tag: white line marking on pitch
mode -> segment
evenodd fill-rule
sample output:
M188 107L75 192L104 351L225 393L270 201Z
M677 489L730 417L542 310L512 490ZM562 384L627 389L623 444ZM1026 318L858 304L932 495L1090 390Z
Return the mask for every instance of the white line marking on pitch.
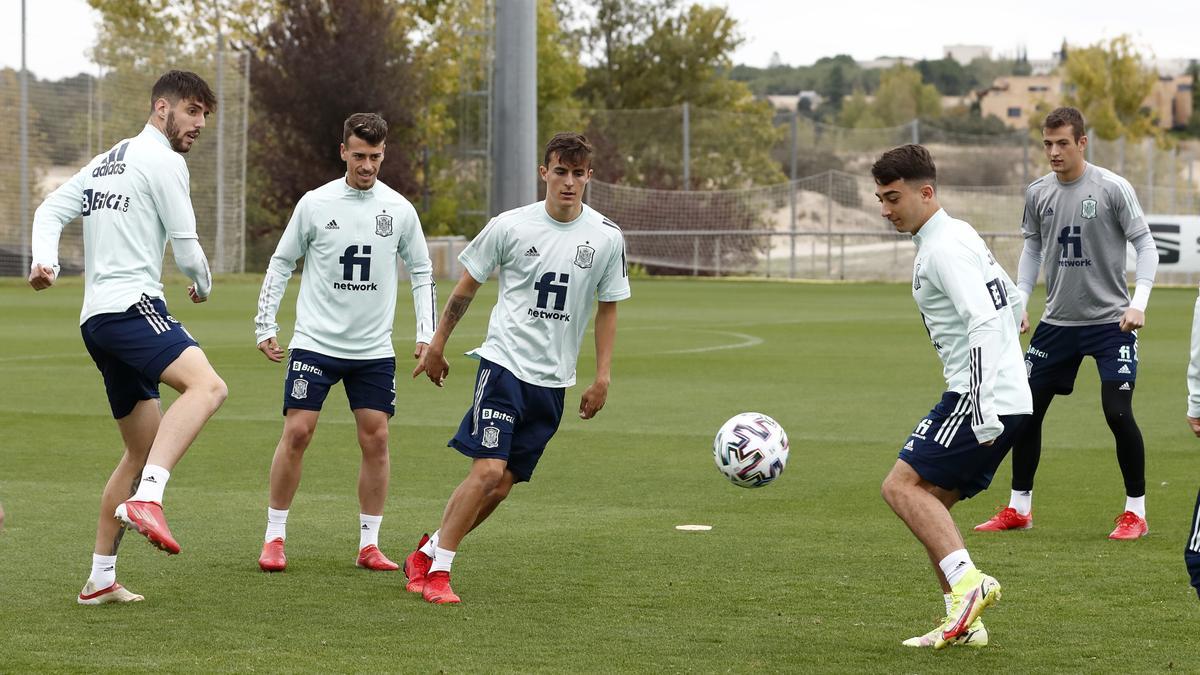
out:
M749 334L726 331L717 331L706 330L693 332L702 332L739 338L741 342L705 347L657 352L659 354L689 354L731 349L737 349L757 346L764 343L763 339Z

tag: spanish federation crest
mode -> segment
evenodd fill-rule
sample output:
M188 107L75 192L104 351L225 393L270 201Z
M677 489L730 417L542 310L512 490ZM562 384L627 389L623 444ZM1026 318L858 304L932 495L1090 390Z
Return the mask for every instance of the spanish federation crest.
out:
M1084 219L1094 219L1097 215L1097 201L1091 198L1087 198L1081 202L1081 217Z
M917 263L914 270L913 279L913 292L920 290L921 286L919 276L921 265L921 263Z
M385 237L391 236L393 232L393 218L385 213L376 216L376 227L375 231L378 236Z
M308 383L306 379L298 378L294 380L291 392L291 397L295 399L305 399L307 396Z
M583 269L591 268L594 259L595 249L587 245L579 245L577 248L576 257L573 264Z
M481 445L486 448L496 448L499 444L500 429L496 427L489 426L484 428L481 441Z

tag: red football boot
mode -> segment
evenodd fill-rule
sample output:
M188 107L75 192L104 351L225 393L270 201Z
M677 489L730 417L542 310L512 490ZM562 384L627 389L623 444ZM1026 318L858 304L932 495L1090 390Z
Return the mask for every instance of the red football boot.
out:
M399 569L399 565L390 560L380 551L376 545L372 544L361 549L356 563L357 567L378 571L393 571Z
M154 502L128 500L119 505L115 511L114 516L122 522L126 528L134 530L146 537L150 543L169 554L176 554L180 553L180 547L173 537L166 523L161 504Z
M422 593L425 584L425 580L432 563L432 559L420 550L429 540L429 536L426 532L421 538L416 549L408 555L404 562L404 572L407 579L406 591L416 593Z
M1020 514L1012 507L1002 507L997 514L987 521L974 527L974 531L1000 531L1018 529L1024 530L1032 528L1032 514L1024 516Z
M1135 513L1130 511L1125 511L1114 520L1117 524L1115 529L1108 536L1109 539L1118 540L1135 540L1148 534L1148 525L1146 520Z
M460 603L461 599L452 589L450 585L450 573L445 571L434 571L426 574L424 587L422 593L424 599L428 602L436 604L453 604Z
M284 546L285 542L283 538L278 537L264 543L258 563L263 572L270 572L285 571L287 563Z

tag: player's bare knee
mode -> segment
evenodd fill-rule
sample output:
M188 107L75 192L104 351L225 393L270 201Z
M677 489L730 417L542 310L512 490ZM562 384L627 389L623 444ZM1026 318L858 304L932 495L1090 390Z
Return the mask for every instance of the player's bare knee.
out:
M292 454L301 455L306 449L310 443L315 431L315 425L311 425L303 423L290 423L285 425L281 441L281 444L286 451Z
M482 486L485 492L490 493L503 483L505 467L501 463L485 461L477 461L472 465L470 477Z
M503 480L489 492L489 498L495 502L500 502L507 498L513 487L513 483L508 480Z
M221 406L228 397L229 391L228 386L222 378L213 373L212 377L207 384L207 392L213 404L214 411Z
M359 433L359 442L364 460L379 462L386 462L389 458L388 435L386 429L379 432L374 432L369 434Z

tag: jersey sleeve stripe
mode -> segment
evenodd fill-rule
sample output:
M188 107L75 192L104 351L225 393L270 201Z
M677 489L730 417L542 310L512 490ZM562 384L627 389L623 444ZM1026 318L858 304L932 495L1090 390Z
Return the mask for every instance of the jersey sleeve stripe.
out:
M1102 174L1103 179L1116 185L1124 198L1132 218L1144 217L1144 214L1130 184L1124 179L1110 172Z
M982 408L979 404L979 398L981 386L982 372L982 349L979 347L974 347L970 349L970 398L973 403L972 408L972 420L975 427L983 424Z

